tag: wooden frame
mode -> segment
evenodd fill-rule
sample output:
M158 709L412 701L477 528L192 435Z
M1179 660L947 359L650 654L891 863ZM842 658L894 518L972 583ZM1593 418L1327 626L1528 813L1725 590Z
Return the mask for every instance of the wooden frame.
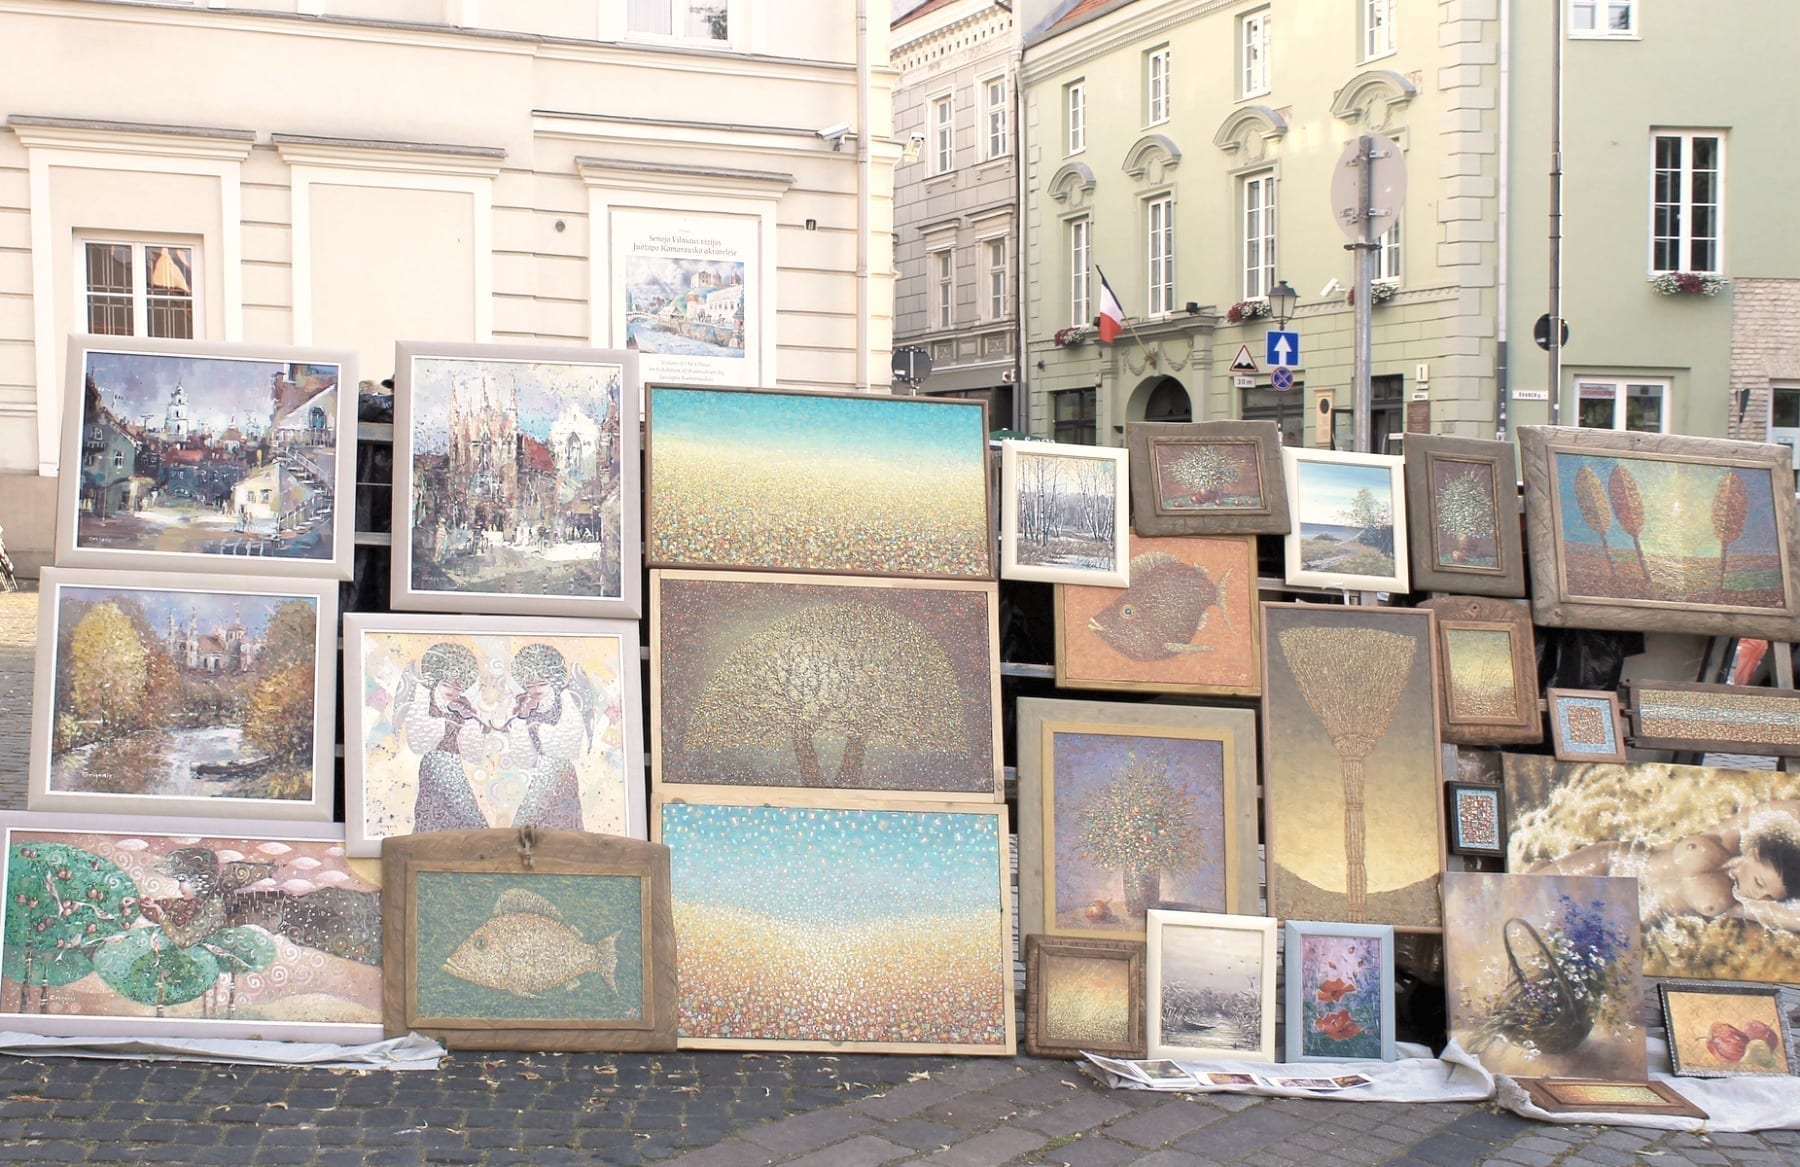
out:
M1336 1061L1353 1058L1395 1061L1395 1028L1394 931L1391 926L1289 921L1284 924L1285 1016L1284 1061Z
M334 810L338 583L325 579L254 578L204 573L92 571L46 567L41 574L28 795L30 809L114 813L178 814L202 817L330 821Z
M1800 693L1775 688L1638 680L1624 683L1629 718L1634 731L1629 738L1633 747L1705 752L1711 751L1783 756L1800 755Z
M1620 703L1617 694L1611 691L1561 689L1552 687L1545 690L1547 717L1555 758L1560 761L1579 762L1585 761L1622 763L1627 760L1624 729Z
M1145 943L1136 941L1058 937L1030 934L1024 937L1023 959L1026 985L1024 1052L1033 1057L1076 1059L1090 1053L1137 1060L1145 1056Z
M1525 1090L1532 1103L1549 1114L1630 1114L1684 1117L1705 1120L1710 1116L1665 1082L1656 1080L1628 1081L1515 1077L1514 1082Z
M1504 791L1501 786L1489 783L1450 781L1446 783L1447 845L1450 854L1504 859L1506 852L1506 825Z
M1442 740L1463 745L1530 744L1543 740L1543 718L1538 704L1537 665L1532 622L1525 604L1502 599L1457 596L1436 598L1417 605L1437 615L1435 648L1440 678Z
M637 622L548 618L350 613L343 618L344 673L345 819L351 855L378 855L384 838L425 831L531 826L647 838L644 782L638 626ZM439 679L456 686L472 717L467 720L435 700ZM447 730L458 738L458 750L440 749Z
M1292 524L1285 538L1286 562L1285 583L1299 586L1402 593L1409 591L1409 575L1404 460L1400 456L1282 447L1282 455Z
M1791 457L1786 446L1719 439L1525 425L1518 430L1525 487L1534 619L1543 626L1659 631L1791 641L1800 636L1800 554L1795 545L1796 515ZM1664 499L1689 499L1689 505L1672 509Z
M1512 443L1415 433L1407 434L1404 452L1412 585L1417 590L1509 597L1525 596L1517 453Z
M390 902L384 915L383 1018L389 1037L418 1030L453 1048L609 1051L672 1050L676 1025L676 968L667 847L642 841L582 832L529 829L450 831L386 839L382 848L382 871Z
M1097 937L1142 936L1144 908L1152 906L1247 914L1257 911L1255 715L1251 710L1020 697L1017 702L1019 909L1022 932ZM1140 889L1124 867L1105 867L1082 841L1087 834L1102 833L1096 845L1119 847L1121 838L1143 838L1119 830L1083 831L1084 811L1120 815L1154 808L1169 815L1155 820L1156 836L1170 853L1166 862L1139 878L1156 883L1156 895Z
M1273 918L1151 909L1147 916L1146 1039L1148 1057L1190 1061L1248 1059L1269 1062L1275 1060L1277 921ZM1244 991L1246 981L1257 988Z
M1272 421L1214 421L1193 423L1132 422L1126 425L1126 444L1129 449L1133 530L1144 537L1207 534L1287 534L1291 523L1282 464L1279 427ZM1197 456L1201 461L1189 475L1203 482L1196 488L1181 482L1179 464Z
M173 571L224 571L243 575L352 578L357 382L355 356L347 350L75 334L68 341L55 561L58 566Z
M1793 1059L1792 1030L1777 986L1665 980L1658 986L1673 1074L1694 1077L1790 1076L1800 1071Z
M1000 441L1001 461L1002 522L1000 542L1002 578L1120 588L1128 586L1129 537L1127 452L1121 448L1010 439Z
M646 391L645 557L652 568L720 568L978 580L994 579L985 403L958 399L654 384Z
M396 345L391 592L393 608L449 612L523 613L636 619L642 614L639 491L639 355L634 351L527 345L402 342ZM484 472L479 465L483 440L507 447L501 472Z

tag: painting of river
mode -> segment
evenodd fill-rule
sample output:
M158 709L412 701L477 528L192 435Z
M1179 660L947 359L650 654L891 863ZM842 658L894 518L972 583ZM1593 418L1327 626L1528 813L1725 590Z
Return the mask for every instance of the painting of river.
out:
M1275 919L1150 909L1148 916L1147 998L1148 1055L1189 1061L1222 1058L1274 1059Z

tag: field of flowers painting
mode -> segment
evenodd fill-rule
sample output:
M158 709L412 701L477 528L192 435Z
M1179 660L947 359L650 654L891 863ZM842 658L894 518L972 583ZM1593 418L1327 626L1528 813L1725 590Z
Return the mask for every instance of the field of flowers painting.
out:
M1380 937L1309 934L1299 937L1299 986L1290 986L1288 992L1299 992L1300 1055L1305 1057L1377 1059L1383 1057L1383 941Z

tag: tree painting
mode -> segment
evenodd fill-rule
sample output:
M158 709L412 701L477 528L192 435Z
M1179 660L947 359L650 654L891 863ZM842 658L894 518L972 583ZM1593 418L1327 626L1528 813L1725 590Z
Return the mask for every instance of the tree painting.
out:
M1254 441L1184 441L1156 439L1149 444L1157 486L1157 507L1172 511L1191 511L1252 509L1264 505L1259 448Z
M1394 472L1388 465L1298 458L1295 471L1296 525L1300 569L1309 572L1327 572L1339 576L1393 577L1397 572L1396 493Z
M1576 501L1584 521L1598 536L1609 574L1616 583L1617 571L1612 558L1608 535L1613 523L1611 505L1597 473L1592 466L1583 466L1577 475L1574 487Z
M139 917L139 890L132 878L109 860L68 844L38 841L14 843L8 850L4 944L0 973L19 985L18 1012L49 1012L50 990L78 981L94 970L94 954L102 944L132 927ZM30 999L33 985L37 990L35 1002Z
M1080 849L1098 866L1120 872L1125 882L1127 913L1137 917L1160 902L1162 871L1182 871L1204 860L1197 823L1198 807L1192 793L1171 778L1166 760L1140 756L1134 752L1127 755L1108 783L1073 809L1080 826Z
M1016 531L1008 533L1014 538L1013 557L1019 566L1081 568L1109 571L1117 569L1116 519L1120 492L1124 487L1120 461L1083 455L1046 454L1018 448L1015 461L1017 471L1013 486L1017 516Z
M1640 536L1646 516L1642 496L1635 479L1622 461L1614 465L1608 480L1607 494L1613 510L1614 520L1632 541L1643 577L1647 582L1651 577Z
M1722 594L1726 591L1727 559L1729 546L1743 534L1748 516L1748 494L1741 476L1734 470L1725 473L1721 478L1713 499L1712 518L1714 532L1720 543L1718 590Z
M1450 470L1437 481L1434 509L1439 545L1438 555L1441 563L1480 567L1498 567L1496 508L1492 468L1484 465L1445 463L1439 470Z

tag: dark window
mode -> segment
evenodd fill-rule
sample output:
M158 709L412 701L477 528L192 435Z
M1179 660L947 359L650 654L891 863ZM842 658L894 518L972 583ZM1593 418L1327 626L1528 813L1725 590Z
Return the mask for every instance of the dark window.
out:
M1300 446L1304 444L1304 432L1306 417L1306 401L1302 383L1297 381L1293 390L1278 393L1265 387L1243 391L1242 420L1274 421L1278 424L1283 445Z
M1097 393L1093 388L1059 391L1051 394L1053 414L1053 441L1072 444L1096 445L1096 415Z
M1164 378L1152 390L1145 403L1144 420L1148 422L1187 422L1192 420L1192 405L1188 394L1180 382L1173 378Z

